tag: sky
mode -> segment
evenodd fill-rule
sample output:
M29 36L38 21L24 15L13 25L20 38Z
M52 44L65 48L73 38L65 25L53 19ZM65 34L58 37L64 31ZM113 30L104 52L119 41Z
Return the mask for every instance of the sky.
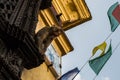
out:
M91 55L92 53L93 48L98 45L102 43L111 32L111 28L109 20L107 14L107 10L108 12L109 7L118 1L120 4L120 0L85 0L86 3L90 11L92 16L92 20L89 21L79 25L65 32L67 35L70 41L74 48L74 50L66 55L62 57L62 74L63 74L72 69L76 67L78 67L80 70L85 63ZM96 78L96 80L119 80L120 78L120 61L120 46L119 46L112 55L111 57L105 65L99 74ZM80 72L75 79L76 80L93 80L95 74L91 68L90 68L89 64L86 64L86 65ZM115 31L106 41L108 45L107 47L107 49L110 43L110 40L112 40L112 49L114 50L117 45L120 41L120 24L117 29ZM100 52L96 53L99 54L99 53Z

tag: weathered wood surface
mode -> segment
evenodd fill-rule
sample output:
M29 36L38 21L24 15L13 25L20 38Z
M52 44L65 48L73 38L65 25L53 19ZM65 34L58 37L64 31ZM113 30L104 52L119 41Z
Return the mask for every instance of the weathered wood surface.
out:
M38 21L38 14L40 9L44 9L51 6L51 0L0 0L0 80L20 80L21 75L23 68L31 69L38 66L44 62L44 53L49 44L53 41L52 40L60 34L62 30L60 28L52 27L51 28L45 27L45 29L43 29L36 34L35 33L36 25Z

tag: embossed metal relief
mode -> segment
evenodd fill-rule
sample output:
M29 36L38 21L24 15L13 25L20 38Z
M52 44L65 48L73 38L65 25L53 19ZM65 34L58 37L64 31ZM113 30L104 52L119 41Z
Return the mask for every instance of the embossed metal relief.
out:
M38 31L40 27L49 26L55 25L60 26L65 30L71 29L72 28L78 25L80 25L80 24L89 20L91 20L91 18L92 18L89 10L84 0L52 0L52 6L43 10L40 10L39 15L39 20L42 25L39 25ZM58 52L59 50L60 55L64 55L69 52L73 50L73 48L68 39L67 38L67 37L64 33L58 37L57 38L57 39L52 42L54 43L52 43L55 48L55 50L56 48ZM61 47L62 45L62 49Z
M61 27L65 30L71 29L69 28L75 27L75 26L87 21L91 19L92 18L89 10L84 0L53 0L52 3L52 5L49 9L41 10L41 15L45 18L44 21L46 23L49 25L56 25L63 26Z

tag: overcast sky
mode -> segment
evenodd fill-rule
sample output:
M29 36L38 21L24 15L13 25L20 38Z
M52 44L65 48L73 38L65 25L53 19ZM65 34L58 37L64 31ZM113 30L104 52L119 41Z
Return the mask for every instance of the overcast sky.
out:
M68 71L78 66L79 70L88 59L91 55L93 48L98 45L102 43L111 32L111 28L109 20L107 14L107 10L108 12L109 7L118 1L120 4L120 1L118 0L85 0L89 8L92 15L92 20L91 20L73 28L67 31L66 32L67 35L70 41L74 48L74 51L73 51L66 55L62 58L62 72L63 74ZM113 54L109 60L103 68L100 73L97 77L96 80L119 80L120 78L120 58L120 45ZM82 70L78 76L77 76L75 80L92 80L95 75L95 74L89 66L89 64L87 64ZM109 37L107 41L106 41L108 45L107 48L108 48L110 41L111 38L112 40L112 45L113 51L114 49L120 41L120 24L119 26L113 34Z

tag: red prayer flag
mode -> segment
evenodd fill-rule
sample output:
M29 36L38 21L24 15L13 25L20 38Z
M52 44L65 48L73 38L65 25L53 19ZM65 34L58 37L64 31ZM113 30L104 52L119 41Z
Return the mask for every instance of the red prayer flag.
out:
M120 5L118 5L115 9L112 14L113 14L113 15L120 24Z

